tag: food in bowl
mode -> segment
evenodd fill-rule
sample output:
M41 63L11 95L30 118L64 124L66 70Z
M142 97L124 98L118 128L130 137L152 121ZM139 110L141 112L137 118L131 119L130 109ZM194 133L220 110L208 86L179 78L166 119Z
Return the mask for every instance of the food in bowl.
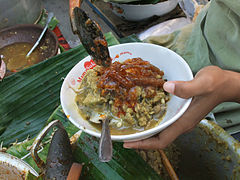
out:
M0 179L14 180L34 179L38 179L37 178L39 175L31 166L24 161L10 154L4 152L0 152Z
M25 175L24 172L20 172L16 167L8 165L5 163L1 163L0 161L0 179L16 180L16 179L20 180L24 180L25 179Z
M120 135L130 134L152 128L159 124L166 111L167 105L166 103L170 98L168 93L164 91L162 87L165 81L163 79L164 72L148 62L143 60L140 58L130 58L121 63L116 61L108 68L97 66L92 69L88 70L79 86L75 100L77 104L79 112L85 121L97 118L101 119L102 116L111 116L110 129L111 127L111 134ZM91 124L97 128L101 127L94 123Z
M110 56L114 64L115 61L122 62L128 59L139 57L147 61L164 72L164 76L163 77L169 81L189 81L193 79L192 72L188 65L181 56L170 50L161 46L147 43L126 43L109 47ZM90 56L87 56L75 65L69 72L65 78L61 88L60 97L62 107L65 114L72 123L77 127L87 133L93 136L100 138L101 134L101 129L97 129L96 126L83 118L79 112L79 108L76 102L77 91L83 78L89 70L97 65L92 61ZM138 131L134 133L130 134L123 135L119 134L114 134L112 129L111 139L114 141L135 141L148 138L160 132L169 126L177 120L186 110L191 102L191 98L189 99L184 99L177 97L173 95L169 95L170 97L169 101L167 101L167 107L166 111L164 115L160 121L157 126L143 131Z
M47 59L56 55L58 51L58 40L56 36L52 31L48 29L45 34L42 40L41 40L36 48L28 58L25 58L27 54L36 42L40 35L43 30L43 27L39 25L27 24L22 25L18 25L10 27L0 30L0 55L5 63L6 65L6 76L10 75L14 73L22 70L31 66Z
M43 54L43 51L39 48L35 49L29 57L26 57L27 53L29 52L33 45L33 44L25 42L21 42L19 43L15 43L4 47L0 49L0 55L2 55L2 59L5 63L7 65L7 69L12 72L16 72L23 69L31 66L40 62L41 51Z

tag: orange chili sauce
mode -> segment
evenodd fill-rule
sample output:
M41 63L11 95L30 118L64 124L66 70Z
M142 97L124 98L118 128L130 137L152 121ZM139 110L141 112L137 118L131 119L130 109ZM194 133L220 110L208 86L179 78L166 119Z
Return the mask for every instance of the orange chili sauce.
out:
M122 108L124 104L128 107L134 109L136 102L137 104L136 86L144 86L147 94L147 88L151 87L152 88L157 88L162 87L165 81L162 79L155 78L159 75L162 77L165 73L156 67L151 64L147 61L145 61L140 58L134 58L126 60L122 63L115 61L111 66L107 68L103 68L98 82L97 87L102 89L101 94L103 96L109 93L114 91L115 95L114 102L114 106L118 108L118 118L121 114L125 114ZM151 96L155 96L152 93Z

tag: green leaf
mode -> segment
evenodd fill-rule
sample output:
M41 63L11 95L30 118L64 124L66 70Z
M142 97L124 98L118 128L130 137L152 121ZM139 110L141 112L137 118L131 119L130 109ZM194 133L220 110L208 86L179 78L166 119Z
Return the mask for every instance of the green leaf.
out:
M6 129L0 137L0 141L4 140L5 144L8 145L16 139L23 140L29 135L35 136L48 123L56 119L60 120L68 133L69 137L75 134L79 129L70 122L64 114L62 108L59 104L59 93L62 80L73 66L87 55L82 45L71 50L18 73L7 78L0 85L0 128ZM113 160L107 163L103 163L98 160L98 139L82 133L74 149L74 160L80 163L85 163L82 172L82 178L87 179L144 179L161 179L151 167L133 150L123 148L121 143L117 142L113 143ZM34 137L19 144L15 144L6 151L15 156L20 158L27 155L34 140ZM49 142L38 155L45 163L49 147ZM39 173L39 169L31 156L23 159ZM118 43L111 33L105 36L110 46ZM123 42L134 41L134 38L125 38ZM45 142L50 138L51 132L45 138Z
M29 136L32 137L38 133L41 128L45 125L47 120L52 113L60 104L59 98L61 86L64 78L73 67L76 64L88 55L82 45L65 52L31 67L23 70L4 79L0 84L0 142L3 142L3 146L8 146L17 140L21 141L25 139ZM111 33L107 33L105 36L109 46L118 44L118 40Z
M152 180L160 180L161 178L133 149L127 149L123 148L123 143L119 142L113 142L113 159L107 163L103 163L99 161L98 156L99 139L91 136L85 133L82 133L74 148L73 155L74 153L74 161L79 163L84 164L82 170L81 179L86 179L93 180L91 179L106 180L113 180L136 179L143 180L147 179ZM68 119L64 114L60 105L53 113L48 120L48 123L52 121L57 119L61 121L67 132L70 137L75 134L78 130ZM29 146L33 143L34 139L12 146L6 151L9 153L20 158L24 156L28 153ZM49 143L45 146L44 146L42 151L38 153L41 159L46 162L47 155L49 147ZM33 160L31 156L23 159L39 173L39 169ZM48 139L50 137L51 133L50 133L44 138Z
M48 15L46 9L43 9L43 11L41 17L38 22L37 24L42 25L40 26L45 26L47 19ZM59 22L56 18L55 15L50 22L48 26L48 27L52 30L56 27Z
M123 148L123 143L119 142L113 142L113 156L112 160L106 163L100 162L98 156L99 139L91 136L85 133L82 133L78 142L76 150L74 152L74 156L79 163L84 163L84 164L81 176L82 178L91 180L95 177L100 180L113 180L111 179L117 180L132 179L145 180L149 179L154 180L152 179L160 180L161 178L133 149L127 149Z
M26 180L36 180L37 178L37 177L33 175L29 170L26 174L25 179Z

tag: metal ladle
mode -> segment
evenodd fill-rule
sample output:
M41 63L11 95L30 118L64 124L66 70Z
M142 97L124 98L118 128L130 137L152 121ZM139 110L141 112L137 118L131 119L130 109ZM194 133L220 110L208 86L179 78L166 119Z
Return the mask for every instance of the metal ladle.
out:
M48 27L48 25L51 21L52 17L53 19L54 14L51 12L47 14L49 15L48 16L45 27L44 28L38 39L34 45L28 53L27 53L26 57L27 59L30 55L38 45L40 42Z
M84 47L95 63L100 66L107 67L111 66L111 59L110 57L107 43L99 25L95 21L91 20L85 12L79 6L81 5L81 1L70 1L70 14L71 22L73 33L78 35ZM109 162L112 158L112 145L111 136L109 128L109 124L111 117L107 115L99 119L99 117L89 119L94 123L102 123L102 128L100 140L99 145L99 160L102 162Z
M110 66L112 61L110 55L109 56L108 44L102 32L100 27L96 22L89 18L85 11L80 8L76 7L73 10L72 21L71 19L72 24L74 21L74 25L71 26L76 28L72 30L74 31L73 32L78 35L80 39L82 44L95 63L100 66L104 67L108 67Z

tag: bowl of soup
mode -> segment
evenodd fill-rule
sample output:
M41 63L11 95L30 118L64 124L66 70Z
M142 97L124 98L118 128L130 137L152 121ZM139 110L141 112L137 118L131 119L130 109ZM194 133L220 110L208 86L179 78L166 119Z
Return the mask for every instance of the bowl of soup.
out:
M137 22L146 20L154 16L162 16L170 12L175 9L179 1L175 0L161 0L157 3L153 4L145 3L141 1L137 1L128 3L124 3L112 2L108 2L109 6L113 13L124 20L132 21Z
M27 179L27 175L29 172L34 176L32 177L37 178L39 175L31 166L21 159L18 158L10 154L4 152L0 152L0 179L15 180L15 179L20 180L21 180Z
M18 25L7 28L0 30L0 51L1 59L5 62L7 71L7 75L20 71L31 66L49 58L56 55L58 50L58 41L56 35L52 31L48 29L45 33L43 37L37 47L27 59L26 54L28 53L35 43L39 37L43 29L43 27L39 25L26 24L24 25Z
M62 107L64 112L71 122L79 128L92 135L98 137L101 135L101 124L94 123L103 118L110 117L110 128L112 140L121 141L131 141L143 139L152 136L161 131L176 121L187 109L192 99L184 99L171 95L164 91L162 87L164 82L176 80L187 81L192 80L193 76L190 68L183 58L174 52L164 47L147 43L127 43L110 47L109 49L112 62L111 66L107 68L101 67L96 65L89 55L73 67L66 77L61 88L60 97Z

